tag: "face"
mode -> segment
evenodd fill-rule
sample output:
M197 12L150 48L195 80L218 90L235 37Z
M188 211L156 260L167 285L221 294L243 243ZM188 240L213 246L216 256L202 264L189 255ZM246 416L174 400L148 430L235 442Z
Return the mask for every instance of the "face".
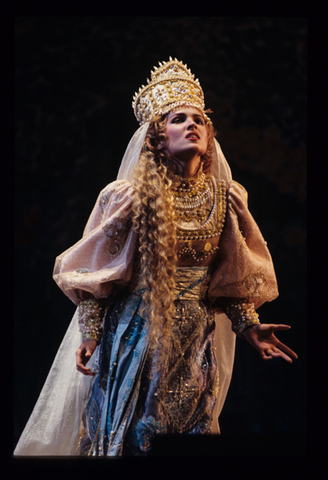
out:
M199 159L207 151L208 135L204 118L202 114L198 109L191 107L181 107L176 110L171 112L168 114L165 129L165 133L167 138L163 144L174 157L182 162L186 162Z

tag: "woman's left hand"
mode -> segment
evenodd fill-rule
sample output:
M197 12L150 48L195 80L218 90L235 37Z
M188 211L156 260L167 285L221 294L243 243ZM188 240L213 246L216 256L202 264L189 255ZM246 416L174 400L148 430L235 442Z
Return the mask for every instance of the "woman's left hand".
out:
M277 357L283 358L286 362L292 363L293 360L298 358L297 354L284 344L277 339L273 332L276 330L288 330L291 326L280 324L258 324L246 329L243 334L250 344L257 349L262 359L267 360Z

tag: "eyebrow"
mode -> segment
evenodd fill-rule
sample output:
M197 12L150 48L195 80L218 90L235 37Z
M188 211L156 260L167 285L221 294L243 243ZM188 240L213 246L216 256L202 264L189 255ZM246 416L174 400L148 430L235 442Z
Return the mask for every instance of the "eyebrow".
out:
M172 118L175 115L186 115L185 112L173 111L175 112L170 112L169 114ZM195 114L197 113L191 115L195 117L199 117L203 119L204 119L204 116L200 114Z

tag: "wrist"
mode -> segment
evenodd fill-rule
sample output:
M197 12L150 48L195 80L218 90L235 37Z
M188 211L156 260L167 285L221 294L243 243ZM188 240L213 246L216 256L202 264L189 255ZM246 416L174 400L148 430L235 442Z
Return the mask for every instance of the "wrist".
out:
M248 337L252 334L254 330L260 323L257 323L255 324L244 327L246 328L243 330L241 335L247 338Z
M80 302L78 307L79 323L79 330L82 334L83 341L94 340L98 343L100 342L102 335L102 325L103 309L100 304L100 302L95 299L88 299Z
M256 311L253 303L241 300L231 303L226 309L226 313L232 323L232 330L239 336L243 336L244 332L256 325L260 324L259 317Z

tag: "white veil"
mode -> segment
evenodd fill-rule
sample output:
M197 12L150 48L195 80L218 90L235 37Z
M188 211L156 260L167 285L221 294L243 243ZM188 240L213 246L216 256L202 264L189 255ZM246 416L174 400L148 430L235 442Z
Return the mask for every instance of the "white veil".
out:
M131 180L133 175L133 170L139 159L140 155L149 126L149 122L147 122L138 128L132 137L125 151L118 173L117 180ZM223 180L229 183L232 179L231 169L221 149L220 145L216 139L214 139L214 147L212 157L211 173L216 179Z
M74 455L79 437L82 410L90 388L91 382L93 377L80 374L76 369L75 362L75 352L82 341L82 335L79 331L78 314L76 310L60 346L35 406L14 451L14 456L59 456ZM87 366L93 369L96 356L95 351Z
M82 410L88 395L92 377L86 377L76 371L75 362L75 351L82 342L82 337L78 328L77 310L73 317L58 351L36 404L14 451L14 456L51 456L74 455L78 441ZM230 382L234 358L235 336L231 329L231 323L224 314L216 314L216 333L217 357L219 368L220 387L218 399L214 413L218 417L223 406ZM117 180L127 179L131 180L134 167L137 164L149 125L148 122L138 128L128 144L119 169ZM215 138L211 172L215 178L228 182L232 180L231 170L216 139ZM95 351L88 365L92 368L96 357Z

